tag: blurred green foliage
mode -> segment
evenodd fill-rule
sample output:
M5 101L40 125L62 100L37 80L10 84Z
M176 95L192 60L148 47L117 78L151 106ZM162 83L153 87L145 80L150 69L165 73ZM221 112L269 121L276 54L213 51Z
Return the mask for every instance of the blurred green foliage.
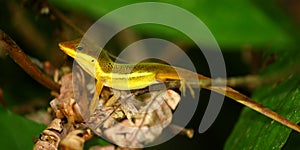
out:
M38 138L40 133L44 130L46 126L41 124L36 123L18 115L14 114L9 111L4 109L1 106L0 111L0 115L1 121L0 125L1 133L1 149L6 149L17 150L19 149L28 150L33 148L34 140Z
M278 53L279 58L265 70L262 74L262 76L271 75L279 76L282 81L280 82L267 85L258 88L253 92L252 98L284 116L288 119L296 123L300 123L300 88L300 84L299 68L300 62L298 58L300 57L300 52L296 50L292 51L288 51ZM250 149L280 149L284 147L289 136L292 131L288 128L248 108L245 108L240 116L240 118L235 127L226 144L225 149L239 149L243 148ZM292 141L296 139L291 139L292 143L289 143L289 145L297 145L296 142L292 142ZM299 140L299 137L293 137L295 138Z
M290 45L292 41L289 36L285 31L285 30L272 20L260 9L253 3L249 1L229 0L225 1L213 0L191 0L187 1L181 0L177 1L163 0L158 0L154 2L164 2L178 6L187 10L195 15L205 23L214 35L221 47L230 49L225 50L234 50L233 47L239 47L249 44L253 46L271 45L275 47ZM77 0L67 0L63 1L57 0L51 0L50 2L68 10L77 11L87 14L96 19L98 19L105 14L120 7L139 2L150 2L145 0L118 1L117 3L114 1L106 1L92 0L88 2ZM185 40L187 39L182 39L180 34L173 34L162 29L153 27L151 28L142 27L139 31L143 33L152 34L160 33L167 38L175 38L178 40ZM153 8L153 11L162 12L165 10L159 10L159 8ZM126 22L127 18L123 18L122 21Z

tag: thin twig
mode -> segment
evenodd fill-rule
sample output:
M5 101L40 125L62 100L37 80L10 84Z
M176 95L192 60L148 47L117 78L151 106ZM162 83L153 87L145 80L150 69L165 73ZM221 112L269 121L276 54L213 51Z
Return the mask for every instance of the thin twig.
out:
M53 14L65 23L72 28L81 35L83 36L85 33L85 32L74 24L70 19L66 17L63 13L56 9L46 2L43 3L45 3L49 6L48 7Z
M30 60L23 51L15 42L13 39L12 39L5 33L0 29L0 48L8 52L8 53L13 60L28 74L34 79L41 84L46 87L52 90L59 91L60 87L58 84L53 81L39 70Z

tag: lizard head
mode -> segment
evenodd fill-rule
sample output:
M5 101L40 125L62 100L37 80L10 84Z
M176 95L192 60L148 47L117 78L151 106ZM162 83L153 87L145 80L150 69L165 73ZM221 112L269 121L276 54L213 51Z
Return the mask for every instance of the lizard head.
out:
M92 76L94 77L97 75L94 73L101 71L99 70L100 68L97 60L98 59L84 52L84 47L83 47L79 45L81 40L82 39L78 39L76 40L64 42L59 43L59 46L62 51L69 56L75 59L80 66L88 73Z

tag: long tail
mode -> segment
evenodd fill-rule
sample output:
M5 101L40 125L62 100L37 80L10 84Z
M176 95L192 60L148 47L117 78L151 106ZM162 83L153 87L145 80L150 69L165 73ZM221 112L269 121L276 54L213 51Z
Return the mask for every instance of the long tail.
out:
M235 90L227 86L221 86L223 85L217 86L211 86L209 83L209 85L201 87L202 88L207 89L226 96L254 110L272 119L277 121L282 124L296 131L300 132L300 126L299 126L275 112L264 106L260 104L243 94L242 94ZM202 80L206 80L210 79L204 76L200 75L198 77L200 81Z

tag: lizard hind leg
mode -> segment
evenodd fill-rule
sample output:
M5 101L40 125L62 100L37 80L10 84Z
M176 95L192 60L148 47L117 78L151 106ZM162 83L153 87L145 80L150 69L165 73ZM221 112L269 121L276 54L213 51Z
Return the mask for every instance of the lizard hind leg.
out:
M180 82L180 86L179 90L182 92L183 96L186 96L186 88L188 88L192 97L194 98L195 97L195 93L191 85L183 79L181 79Z
M156 78L159 81L165 82L166 81L169 79L172 80L180 80L180 85L179 89L182 93L184 97L186 94L186 88L188 88L190 92L190 94L194 97L195 97L195 93L190 83L187 82L184 78L180 78L177 73L157 73Z

